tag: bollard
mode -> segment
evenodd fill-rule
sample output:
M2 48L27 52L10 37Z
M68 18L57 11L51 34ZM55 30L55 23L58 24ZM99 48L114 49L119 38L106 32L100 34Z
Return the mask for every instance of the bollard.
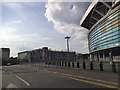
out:
M51 65L51 62L49 62L49 65Z
M57 66L57 62L55 60L55 66Z
M61 62L59 62L60 67L61 66Z
M112 62L112 70L115 74L116 72L116 66L114 62Z
M55 65L55 61L54 60L53 65Z
M65 61L65 66L67 66L66 62Z
M58 67L58 62L56 62L56 63Z
M53 66L53 62L51 62L51 66Z
M47 62L47 66L49 66L49 62Z
M90 69L93 70L93 62L91 60L90 65Z
M100 71L103 71L103 64L101 60L99 66L100 64Z
M83 61L83 69L86 69L85 61Z
M77 68L81 67L79 66L79 62L77 62Z
M74 69L74 62L72 62L72 66Z
M46 66L47 62L44 62L44 66Z
M62 62L62 67L64 64L62 60Z
M70 62L68 62L68 67L70 67Z

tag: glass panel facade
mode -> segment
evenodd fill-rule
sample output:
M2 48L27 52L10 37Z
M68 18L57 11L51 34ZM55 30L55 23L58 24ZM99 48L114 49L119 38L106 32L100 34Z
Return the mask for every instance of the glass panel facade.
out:
M101 20L97 25L93 27L88 36L89 40L89 47L90 53L93 52L101 50L110 48L115 47L116 47L120 46L120 6L119 6L115 8L109 12L108 13L107 15L102 18L105 18Z

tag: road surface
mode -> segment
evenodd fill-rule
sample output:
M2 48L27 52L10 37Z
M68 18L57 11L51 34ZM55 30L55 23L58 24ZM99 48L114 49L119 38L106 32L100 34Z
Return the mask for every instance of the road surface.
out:
M75 69L68 68L62 67L48 67L36 65L27 64L25 65L18 65L8 66L4 66L2 70L2 88L114 88L118 88L118 75L117 73L107 72L89 70ZM112 90L114 89L110 89Z

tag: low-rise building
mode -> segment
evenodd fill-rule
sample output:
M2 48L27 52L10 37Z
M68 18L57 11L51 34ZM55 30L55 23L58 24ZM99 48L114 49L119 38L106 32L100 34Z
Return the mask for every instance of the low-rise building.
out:
M31 51L30 52L30 58L31 62L38 62L43 61L42 49L36 49Z
M30 62L31 60L30 56L31 57L30 55L30 51L25 51L23 52L19 52L18 55L18 60L21 62Z
M76 58L78 61L89 60L90 56L89 54L82 54L80 53L76 55Z
M67 60L72 61L76 60L76 53L75 52L71 52L59 51L54 51L47 48L49 47L44 47L41 49L36 49L31 51L27 51L18 53L18 59L19 59L24 62L36 62L51 61L66 61Z
M60 61L75 61L76 59L76 53L75 52L71 52L59 51L48 51L48 53L49 59L47 60L53 61L57 61L55 60Z

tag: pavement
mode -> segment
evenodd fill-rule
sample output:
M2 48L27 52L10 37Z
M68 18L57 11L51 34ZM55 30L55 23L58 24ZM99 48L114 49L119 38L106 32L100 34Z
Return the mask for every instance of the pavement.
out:
M118 73L106 72L94 70L89 70L77 69L77 68L75 69L63 67L44 66L43 66L31 64L25 64L27 65L22 65L4 66L2 69L2 88L8 89L9 88L98 88L96 89L103 88L107 88L110 90L111 87L111 90L118 89Z

